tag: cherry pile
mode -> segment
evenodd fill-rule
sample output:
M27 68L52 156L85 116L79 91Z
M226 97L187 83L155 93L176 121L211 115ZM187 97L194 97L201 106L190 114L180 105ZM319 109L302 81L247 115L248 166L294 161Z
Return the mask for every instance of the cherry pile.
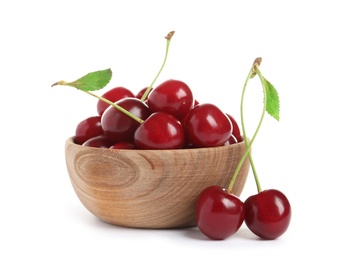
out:
M116 149L177 149L211 147L233 144L242 140L239 127L233 116L224 112L214 104L208 103L199 104L194 98L191 88L184 81L169 79L149 91L148 95L142 100L147 87L135 94L127 88L121 86L115 87L104 93L101 97L116 105L115 107L99 99L96 106L97 114L80 121L75 130L74 142L81 145L94 147ZM127 111L130 115L119 110L117 106Z
M196 210L196 219L197 225L202 233L211 239L216 240L223 240L235 234L244 222L251 231L260 238L268 240L276 239L287 231L291 218L291 206L286 196L281 191L274 189L268 189L260 192L247 198L244 202L230 191L220 186L210 186L202 191L198 198Z
M93 91L102 89L109 83L112 76L112 69L92 72L72 82L67 82L63 80L56 82L52 86L60 85L71 86L97 98L97 115L91 116L79 122L75 131L74 142L81 145L95 147L117 149L175 149L213 147L227 145L242 141L240 130L235 120L229 113L225 113L215 105L210 103L199 104L195 99L189 86L181 80L171 79L164 81L160 85L153 87L166 62L171 39L176 31L171 31L165 36L166 42L165 58L159 71L152 83L135 94L130 90L122 86L114 87L101 96L96 95Z

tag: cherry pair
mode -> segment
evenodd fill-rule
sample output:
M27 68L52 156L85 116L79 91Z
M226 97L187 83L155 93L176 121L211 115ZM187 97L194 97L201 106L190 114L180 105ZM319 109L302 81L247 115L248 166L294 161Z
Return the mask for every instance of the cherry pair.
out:
M265 190L249 197L243 202L235 195L231 193L226 189L219 186L210 186L203 190L198 199L196 210L196 223L201 232L208 237L215 240L222 240L227 238L236 233L244 222L252 232L261 238L266 239L275 239L282 235L287 229L289 225L291 217L291 207L289 201L283 193L274 189Z
M219 240L224 239L236 233L244 221L251 231L258 236L264 239L275 239L282 235L287 229L289 225L291 217L291 206L286 196L278 190L274 189L262 190L258 178L251 154L250 150L262 123L266 112L279 121L279 99L277 91L270 82L265 79L259 69L261 58L257 58L254 62L245 82L242 94L241 103L241 114L243 137L247 147L231 179L228 189L218 186L210 186L203 190L198 198L196 208L196 223L200 230L209 238ZM249 144L245 128L243 113L243 105L244 95L249 79L253 78L257 74L259 77L263 88L264 98L264 104L260 121L258 126ZM256 183L257 187L258 193L249 197L243 202L231 192L238 173L244 160L248 156Z

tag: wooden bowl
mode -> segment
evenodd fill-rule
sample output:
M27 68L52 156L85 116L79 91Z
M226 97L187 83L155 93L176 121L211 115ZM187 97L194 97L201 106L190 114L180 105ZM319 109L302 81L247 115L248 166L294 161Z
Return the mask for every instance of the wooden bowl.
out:
M72 137L65 142L65 158L70 179L74 189L82 204L98 218L108 223L120 226L138 228L178 228L195 226L195 208L198 195L203 189L211 185L220 185L227 188L237 165L246 148L245 142L220 147L210 148L164 150L117 150L82 146L74 143ZM246 158L237 177L233 191L235 195L239 196L244 188L249 169L249 160Z

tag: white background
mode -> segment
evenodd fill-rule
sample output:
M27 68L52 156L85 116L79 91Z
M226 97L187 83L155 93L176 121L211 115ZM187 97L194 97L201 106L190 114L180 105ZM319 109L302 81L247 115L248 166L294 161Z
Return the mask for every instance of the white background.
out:
M345 50L344 29L345 19L342 1L204 1L138 1L61 1L18 0L0 2L0 104L1 108L0 219L0 259L175 259L179 257L202 259L221 257L231 259L290 259L298 256L311 258L316 256L343 259L344 216L343 143ZM262 57L261 72L279 91L281 104L281 121L277 122L267 115L253 147L253 156L263 189L275 188L284 192L289 198L293 212L291 224L287 232L275 241L259 241L244 225L236 235L223 241L209 241L196 228L177 230L142 230L117 227L103 223L90 214L78 200L70 184L64 161L64 141L74 133L76 124L83 119L96 113L96 99L68 87L50 88L51 84L59 80L71 81L91 71L112 68L114 75L106 90L121 84L136 92L151 83L162 63L166 44L164 37L171 29L176 31L171 43L167 63L157 83L172 78L183 80L190 86L199 101L215 103L239 120L240 96L244 81L255 58ZM246 121L248 136L253 133L261 112L262 96L259 82L257 77L251 81L246 100ZM250 174L242 196L242 200L257 192Z

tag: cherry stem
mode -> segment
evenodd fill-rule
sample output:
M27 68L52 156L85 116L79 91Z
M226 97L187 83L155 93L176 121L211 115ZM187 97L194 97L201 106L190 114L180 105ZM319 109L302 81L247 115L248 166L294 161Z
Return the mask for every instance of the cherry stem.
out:
M116 104L110 101L109 100L95 94L89 91L83 90L82 91L84 92L99 99L104 102L112 106L122 112L126 115L130 117L140 123L142 123L145 121L143 120L131 113L127 110Z
M164 67L168 56L169 48L172 36L173 36L175 32L173 31L172 31L168 33L169 34L165 37L167 40L166 44L166 48L165 57L163 63L158 73L151 84L150 85L146 90L142 96L141 99L143 102L146 99L154 84L161 73Z
M266 90L264 84L264 79L259 69L259 64L260 66L261 58L255 59L255 61L246 79L243 89L241 99L241 106L240 110L241 114L241 121L243 136L246 145L246 149L238 164L232 177L228 189L228 193L232 193L233 188L235 181L245 159L248 155L256 183L257 188L258 192L261 192L261 186L257 175L251 155L250 151L253 143L255 139L262 124L266 110ZM243 110L244 96L249 80L249 79L253 78L257 73L263 86L264 100L263 105L264 103L262 114L258 125L250 142L248 144L248 141L244 125L244 115Z

